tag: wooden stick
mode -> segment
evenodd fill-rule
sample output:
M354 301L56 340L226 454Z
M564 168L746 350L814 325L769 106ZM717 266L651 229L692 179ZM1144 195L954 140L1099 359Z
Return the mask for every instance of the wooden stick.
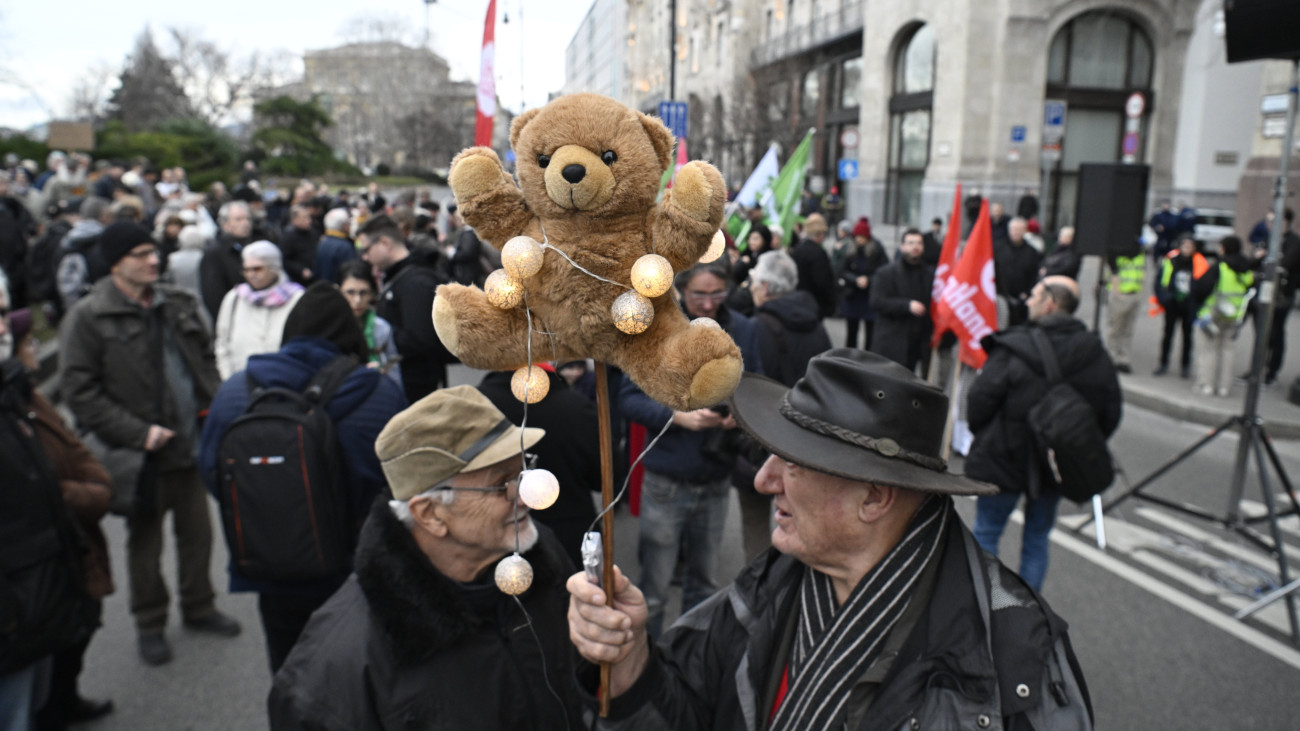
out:
M951 443L956 420L959 413L959 389L961 374L964 365L958 357L954 365L949 391L950 401L950 413L945 426L942 441L942 456L945 461L949 460L951 449Z
M613 606L614 563L613 546L614 518L610 506L613 500L613 476L612 433L610 418L610 400L606 365L598 360L595 364L595 380L598 415L599 445L601 460L601 484L602 506L605 511L602 519L603 575L602 580L607 606ZM610 663L602 662L600 666L599 711L601 717L607 717L609 712Z

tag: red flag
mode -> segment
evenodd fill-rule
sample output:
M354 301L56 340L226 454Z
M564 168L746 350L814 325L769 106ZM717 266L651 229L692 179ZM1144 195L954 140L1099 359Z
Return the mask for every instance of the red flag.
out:
M950 276L957 259L957 250L959 243L962 191L961 184L957 183L951 215L948 222L948 227L933 280L931 302L938 302ZM936 347L944 333L951 329L947 319L941 316L940 310L936 307L932 307L931 312L934 323L931 347Z
M494 44L495 10L496 0L489 0L485 24L481 56L480 77L477 89L477 103L475 133L475 146L491 146L492 142L494 116L496 109L494 63L495 48Z
M981 368L987 357L979 343L980 339L996 331L997 317L992 235L987 200L983 200L980 212L963 253L933 307L936 321L946 322L960 340L959 357L962 362L975 369Z

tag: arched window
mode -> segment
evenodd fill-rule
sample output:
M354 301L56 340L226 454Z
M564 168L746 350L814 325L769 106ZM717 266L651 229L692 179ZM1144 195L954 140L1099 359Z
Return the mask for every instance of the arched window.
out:
M1136 133L1142 143L1137 146L1134 157L1137 162L1143 161L1148 122L1155 103L1151 84L1154 62L1153 45L1147 33L1124 10L1103 8L1074 17L1053 38L1049 51L1046 98L1064 101L1067 106L1065 132L1059 160L1053 164L1044 222L1049 229L1073 224L1079 165L1085 162L1119 162L1123 156L1124 139L1128 133ZM1145 96L1145 110L1141 119L1129 120L1125 113L1125 102L1135 91Z
M894 56L892 90L889 101L890 123L890 140L885 218L888 223L904 225L918 223L920 214L921 188L929 158L930 137L935 61L935 42L931 25L920 24L905 31Z

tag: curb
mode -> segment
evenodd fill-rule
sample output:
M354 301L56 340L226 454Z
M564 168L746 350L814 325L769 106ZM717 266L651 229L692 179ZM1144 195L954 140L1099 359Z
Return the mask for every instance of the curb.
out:
M1134 406L1160 413L1175 419L1213 427L1217 427L1233 417L1241 414L1241 400L1217 399L1212 403L1206 403L1203 397L1194 395L1189 391L1182 400L1177 400L1154 389L1120 379L1125 406ZM1300 421L1271 418L1261 412L1258 417L1271 438L1300 440Z

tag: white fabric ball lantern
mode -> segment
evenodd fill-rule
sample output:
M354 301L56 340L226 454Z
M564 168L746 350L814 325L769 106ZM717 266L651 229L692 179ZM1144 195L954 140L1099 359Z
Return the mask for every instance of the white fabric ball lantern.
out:
M511 392L519 401L530 404L535 404L545 398L549 391L549 379L545 370L536 365L529 365L515 371L511 379Z
M541 268L543 261L543 250L536 240L527 236L518 236L509 240L502 250L502 265L508 275L516 281L522 281L535 275Z
M531 585L533 578L533 569L528 561L518 554L514 553L499 562L494 573L495 583L501 591L507 594L517 596L527 591Z
M665 257L655 254L647 254L639 258L631 268L631 281L634 289L642 295L648 298L658 297L666 292L672 286L673 274L671 265Z
M616 299L611 308L611 312L615 325L621 332L634 335L645 331L653 321L654 315L653 305L647 297L635 291L627 291Z
M517 281L511 278L504 269L497 269L488 275L484 283L484 290L489 301L495 307L506 310L515 308L522 302L524 291L522 285Z
M543 510L554 504L558 497L560 488L558 480L554 474L548 470L542 469L531 469L523 472L520 479L519 488L519 498L529 507L536 510Z

